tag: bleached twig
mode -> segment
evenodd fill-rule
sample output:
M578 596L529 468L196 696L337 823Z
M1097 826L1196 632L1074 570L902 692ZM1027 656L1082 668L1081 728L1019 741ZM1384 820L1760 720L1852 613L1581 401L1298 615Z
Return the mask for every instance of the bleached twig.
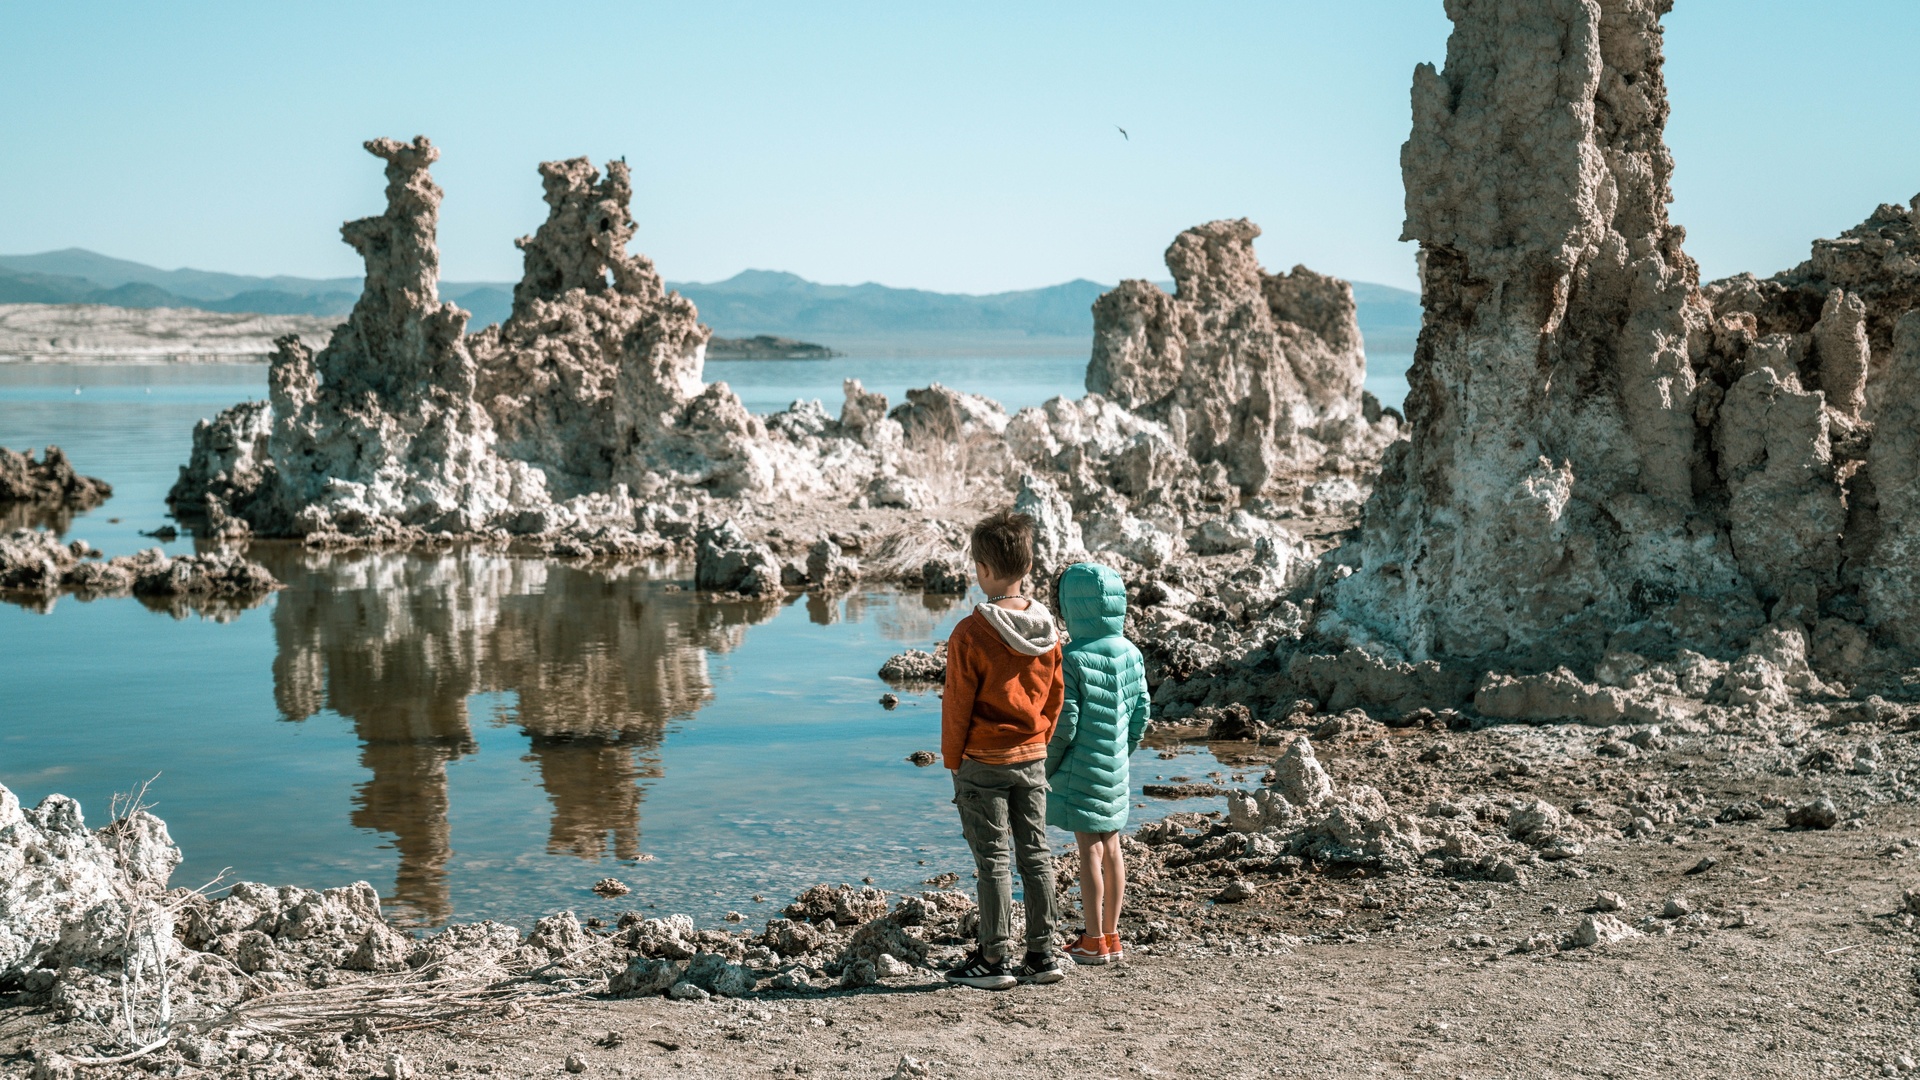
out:
M82 1057L66 1057L70 1064L89 1067L108 1066L129 1063L167 1046L171 1036L163 1036L157 1040L135 1050L118 1056L102 1058Z

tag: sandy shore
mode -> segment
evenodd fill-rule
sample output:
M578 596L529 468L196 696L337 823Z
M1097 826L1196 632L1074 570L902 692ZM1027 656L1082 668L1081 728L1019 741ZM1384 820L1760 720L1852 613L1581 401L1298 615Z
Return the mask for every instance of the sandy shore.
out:
M0 362L131 363L264 361L273 353L275 338L296 333L310 346L320 348L329 340L337 319L310 316L219 313L187 308L130 309L95 305L0 304Z

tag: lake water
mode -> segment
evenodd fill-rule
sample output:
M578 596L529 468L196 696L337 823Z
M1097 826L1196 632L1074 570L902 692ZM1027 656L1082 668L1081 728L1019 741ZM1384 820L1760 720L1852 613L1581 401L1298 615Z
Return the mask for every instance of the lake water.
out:
M1009 412L1039 404L1059 394L1075 398L1084 394L1087 357L1084 351L1071 355L1006 358L935 358L879 359L841 358L812 361L710 361L706 366L707 379L727 382L752 412L765 414L783 409L798 399L819 399L837 416L845 377L860 378L866 389L882 391L894 404L904 400L904 390L937 381L950 387L982 393L1004 405ZM1399 408L1407 391L1405 373L1411 355L1391 354L1372 357L1370 367L1378 373L1367 377L1365 387L1387 406Z
M754 603L710 600L686 590L686 568L669 565L601 571L496 555L325 555L265 542L251 549L289 588L226 621L158 614L129 599L59 600L45 613L0 603L0 780L29 804L54 791L77 797L101 825L111 797L157 775L148 796L188 856L174 881L195 886L215 876L319 887L369 879L404 920L420 925L490 917L521 923L561 908L605 916L626 908L766 918L799 889L822 880L910 890L941 871L970 875L944 769L909 765L908 753L938 747L938 698L914 692L886 712L875 672L889 654L942 639L971 604L884 588ZM113 483L116 495L67 530L114 555L157 545L139 533L164 524L164 494L188 453L193 422L235 401L264 396L263 366L0 366L0 446L62 445L82 471ZM708 378L728 380L758 412L809 396L835 403L846 375L889 394L937 380L1021 406L1078 390L1083 357L711 363ZM1144 750L1134 763L1135 786L1162 776L1202 777L1221 766L1196 747L1171 762ZM609 902L588 891L601 876L621 878L635 893ZM1136 821L1188 805L1147 800ZM159 545L184 554L191 540Z

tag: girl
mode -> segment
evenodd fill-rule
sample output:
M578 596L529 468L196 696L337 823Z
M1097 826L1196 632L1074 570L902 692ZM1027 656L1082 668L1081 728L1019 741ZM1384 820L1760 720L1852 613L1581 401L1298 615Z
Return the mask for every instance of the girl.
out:
M1086 926L1067 953L1078 964L1104 965L1123 958L1118 922L1126 879L1118 832L1127 825L1129 792L1128 759L1143 738L1149 710L1142 655L1123 635L1127 604L1125 587L1116 571L1098 564L1076 563L1063 572L1057 587L1058 606L1071 638L1063 657L1064 703L1048 749L1046 769L1051 788L1047 797L1047 824L1074 832L1079 846L1082 905Z

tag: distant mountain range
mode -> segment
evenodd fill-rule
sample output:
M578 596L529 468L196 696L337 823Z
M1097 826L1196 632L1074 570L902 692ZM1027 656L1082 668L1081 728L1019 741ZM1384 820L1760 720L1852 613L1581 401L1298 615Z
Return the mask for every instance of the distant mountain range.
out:
M1092 328L1090 305L1109 286L1082 279L1048 287L983 295L951 294L876 285L823 285L786 272L747 270L719 283L668 283L696 304L702 321L724 336L781 335L835 343L837 338L980 335L1086 339ZM311 279L287 276L260 277L185 269L165 270L76 248L30 255L0 255L0 303L98 304L133 308L188 307L217 312L286 315L345 316L360 292L360 278ZM1410 352L1420 324L1419 295L1389 286L1355 282L1360 322L1371 352ZM511 283L441 282L440 295L472 313L474 328L507 318L513 290Z

